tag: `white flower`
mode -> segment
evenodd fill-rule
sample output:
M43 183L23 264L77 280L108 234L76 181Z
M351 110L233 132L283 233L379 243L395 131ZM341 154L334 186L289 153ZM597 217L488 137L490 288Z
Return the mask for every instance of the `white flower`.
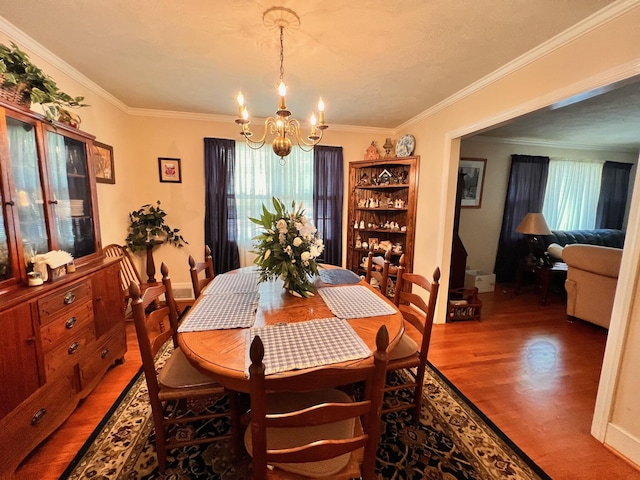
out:
M302 236L306 239L311 239L314 233L318 230L314 227L312 223L296 223L296 227L298 230L301 236Z
M280 234L286 233L288 229L288 226L286 220L282 219L281 219L277 221L276 226L277 229Z
M287 245L285 249L285 251L289 256L290 257L294 256L293 255L292 247L288 245Z
M309 260L311 259L312 255L310 252L306 251L301 253L301 259L304 265L307 266L309 265Z
M295 247L299 247L303 242L301 238L300 237L296 237L293 241L294 248Z
M314 258L318 257L320 255L321 251L316 245L312 245L309 252L305 252L305 253L309 253L310 256Z

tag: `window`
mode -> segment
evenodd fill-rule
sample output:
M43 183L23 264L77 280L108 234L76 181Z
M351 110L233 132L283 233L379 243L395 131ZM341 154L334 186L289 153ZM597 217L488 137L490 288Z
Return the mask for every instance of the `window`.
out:
M560 159L550 159L548 176L544 201L542 212L551 230L563 230L594 229L596 225L596 214L601 185L603 162Z
M251 265L254 257L250 252L252 245L252 239L257 233L258 226L250 221L249 217L260 218L263 203L272 211L272 197L278 197L289 206L293 200L298 204L302 202L307 218L313 219L313 151L306 152L294 145L283 166L270 148L266 147L256 150L251 149L243 142L236 142L235 184L235 195L237 210L238 243L241 265Z

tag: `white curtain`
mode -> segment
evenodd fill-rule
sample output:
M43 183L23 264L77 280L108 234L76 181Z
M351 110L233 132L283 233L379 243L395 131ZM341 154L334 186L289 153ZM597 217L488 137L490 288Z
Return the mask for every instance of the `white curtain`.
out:
M303 203L307 218L313 219L313 151L307 152L294 146L291 153L285 159L284 166L268 145L258 150L252 150L243 142L237 142L235 154L235 194L237 206L238 226L238 243L241 267L252 265L255 257L250 251L253 247L252 239L257 233L258 226L249 221L249 217L260 218L263 203L269 211L273 211L272 197L280 198L288 207L294 199L297 205Z
M595 228L596 214L601 182L603 162L561 159L550 159L548 177L543 207L543 214L551 230L564 230L591 229Z

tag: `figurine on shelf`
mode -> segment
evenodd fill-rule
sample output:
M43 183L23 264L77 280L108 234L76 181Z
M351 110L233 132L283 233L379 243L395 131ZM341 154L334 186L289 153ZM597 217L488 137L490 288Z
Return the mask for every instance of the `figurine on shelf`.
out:
M384 225L384 229L388 229L392 228L390 226L390 222L387 220Z
M367 160L378 160L380 157L377 147L375 145L375 141L372 141L370 146L367 148L364 159Z
M390 180L392 176L390 172L386 169L384 169L378 176L378 180L380 185L386 185L390 184Z
M358 224L357 219L354 223L354 229L358 229Z
M366 172L362 174L357 183L358 186L362 186L369 185L369 178L367 173Z
M355 244L355 248L360 248L362 247L362 243L360 234L359 233L356 235Z
M361 220L359 226L360 229L364 229L365 228L365 224L364 220Z

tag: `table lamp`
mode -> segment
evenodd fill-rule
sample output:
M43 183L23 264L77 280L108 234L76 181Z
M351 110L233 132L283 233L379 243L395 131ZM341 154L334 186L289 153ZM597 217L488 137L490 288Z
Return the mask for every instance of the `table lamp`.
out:
M530 265L536 265L538 258L537 254L538 246L538 242L537 235L551 235L551 232L542 213L527 213L527 214L516 229L516 232L524 234L529 236L529 254L527 258L527 263Z

